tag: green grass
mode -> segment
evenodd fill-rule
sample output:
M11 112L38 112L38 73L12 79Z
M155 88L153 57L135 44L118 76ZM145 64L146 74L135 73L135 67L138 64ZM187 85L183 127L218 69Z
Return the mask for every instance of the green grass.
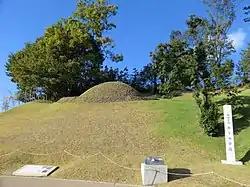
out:
M8 175L23 164L56 164L61 168L52 175L53 177L102 181L137 184L141 184L140 171L127 170L111 163L100 155L85 159L76 158L66 154L64 150L76 155L92 155L101 152L116 162L127 167L140 168L140 163L148 156L156 156L163 155L171 172L183 172L200 173L214 171L226 177L245 183L250 185L250 165L248 161L245 166L230 166L220 164L220 160L225 159L225 150L224 137L214 138L207 137L203 132L198 123L197 108L190 94L185 95L169 100L135 101L131 102L70 104L48 103L30 103L0 114L0 155L19 149L24 152L39 153L52 153L52 155L42 156L28 155L21 152L17 152L11 155L0 157L0 174ZM246 102L245 107L236 114L237 119L234 120L234 124L238 131L235 137L237 159L241 159L250 148L250 110ZM176 180L171 176L172 181L162 186L237 186L236 184L226 181L213 175L189 177ZM250 91L243 92L245 102L250 95ZM224 98L216 98L220 100Z

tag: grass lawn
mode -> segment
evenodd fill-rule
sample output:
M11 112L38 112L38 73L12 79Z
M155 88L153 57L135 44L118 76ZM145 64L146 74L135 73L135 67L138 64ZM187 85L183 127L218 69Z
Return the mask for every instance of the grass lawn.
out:
M140 163L148 156L164 156L170 172L200 173L214 171L228 178L250 185L250 174L249 154L245 154L250 150L250 110L247 105L235 115L234 125L238 132L235 138L237 159L245 158L246 164L242 166L230 166L220 164L220 160L225 159L225 152L224 137L212 138L205 136L198 124L197 109L191 95L187 94L170 100L161 100L141 101L95 104L68 104L30 103L0 114L0 175L9 175L15 170L24 164L54 164L60 167L51 177L92 180L136 184L141 184L140 171L124 169L112 163L100 155L88 157L100 152L121 165L133 168L140 168ZM213 175L181 178L170 176L171 182L161 186L240 186ZM250 91L243 92L245 102L250 96ZM74 155L80 155L87 158L80 158L67 154L64 150ZM7 156L1 156L18 149L19 151ZM46 155L34 155L40 153Z

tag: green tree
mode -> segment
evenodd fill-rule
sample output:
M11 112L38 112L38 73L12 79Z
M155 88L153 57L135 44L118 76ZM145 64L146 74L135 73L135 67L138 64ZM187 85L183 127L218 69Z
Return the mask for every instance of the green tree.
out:
M212 81L216 89L224 88L226 87L225 82L223 78L221 70L223 69L227 70L222 66L228 66L228 64L225 65L225 62L229 62L228 58L235 50L232 44L228 37L228 33L230 29L235 18L235 0L220 1L214 0L204 0L205 6L206 4L208 9L209 15L206 24L206 29L207 33L206 35L207 53L208 61L210 64L212 76Z
M130 85L139 91L142 91L143 87L143 84L140 73L136 68L133 68L133 71L130 78Z
M187 50L188 44L183 38L181 31L173 31L170 36L170 43L162 43L157 46L154 52L150 54L152 61L153 67L157 73L158 78L160 79L160 83L158 88L160 92L165 95L170 95L171 97L173 91L179 91L183 90L185 86L190 86L191 83L189 77L190 77L189 66L188 61L184 60L184 58L187 54Z
M141 81L143 86L146 90L147 91L151 91L152 94L156 94L157 92L157 71L153 68L153 64L152 63L148 63L150 64L145 65L141 71L140 74Z
M111 67L109 69L108 66L106 66L102 69L104 70L101 70L101 75L100 79L102 79L98 82L103 82L116 81L118 80L119 70L120 69L116 68L115 69Z
M117 81L123 82L127 84L129 84L130 81L128 69L126 66L124 69L119 71L117 77Z
M114 42L112 38L107 36L104 36L104 33L111 30L117 26L114 23L110 22L110 18L116 15L117 13L118 6L116 5L109 4L109 0L80 0L77 4L77 9L73 14L75 19L77 19L86 26L87 30L87 32L91 34L97 42L101 43L101 44L103 52L105 55L105 59L110 57L113 61L118 62L123 60L123 55L119 54L115 54L113 50L115 46Z
M250 5L245 7L244 8L245 14L248 15L250 14ZM243 20L246 22L250 22L250 17L247 17Z
M250 42L247 49L242 51L241 55L241 59L239 63L239 69L241 82L244 86L245 85L250 83Z
M208 0L204 0L205 6L206 4L209 12L208 18L201 18L194 15L190 16L190 19L187 21L188 29L186 33L187 39L191 48L190 53L190 58L188 58L192 63L192 84L194 88L194 97L200 110L200 124L203 128L205 133L211 136L217 136L220 132L218 107L212 98L214 96L213 92L217 89L224 89L231 93L230 79L232 75L234 67L233 61L227 57L235 51L230 40L227 39L228 32L235 18L235 5L233 0L226 1Z
M148 68L151 66L147 65L146 66L145 65L141 71L137 70L139 69L134 68L132 74L130 76L129 80L129 84L136 89L141 92L149 92L153 93L153 89L154 87L153 82L152 73L151 69Z
M12 77L13 82L17 83L19 89L23 92L33 92L39 89L51 100L55 100L65 96L73 96L78 95L91 86L95 85L95 80L99 75L101 66L103 62L103 54L101 53L100 44L97 43L90 34L86 33L85 25L78 21L71 18L59 21L55 24L46 30L44 36L38 39L35 43L26 45L24 49L14 54L10 55L6 68L9 76Z
M103 36L103 33L112 29L116 26L108 21L110 17L116 15L117 6L108 4L107 1L101 0L94 1L82 0L77 5L77 9L72 17L58 21L57 23L46 29L44 35L31 44L26 44L24 48L16 53L10 55L6 65L7 75L11 77L13 82L18 84L19 94L23 96L25 92L46 95L48 99L53 101L66 96L75 96L80 94L87 89L92 86L99 83L102 79L101 70L104 59L110 59L116 62L122 60L122 55L116 55L114 52L114 42L111 37ZM28 101L33 98L25 99Z

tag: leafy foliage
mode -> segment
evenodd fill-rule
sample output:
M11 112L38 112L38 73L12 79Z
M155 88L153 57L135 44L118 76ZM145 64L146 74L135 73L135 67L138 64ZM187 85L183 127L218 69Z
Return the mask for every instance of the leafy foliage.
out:
M108 58L116 62L122 60L122 55L118 55L114 54L113 50L115 46L111 37L103 37L103 32L110 30L116 26L108 21L110 17L116 15L117 6L108 4L107 1L101 0L94 1L82 0L77 5L77 9L73 16L59 21L57 23L46 29L44 35L31 44L26 44L24 48L16 53L10 55L6 65L7 75L11 77L13 82L17 83L20 95L24 95L24 93L29 92L46 95L48 99L53 101L66 96L75 96L79 95L91 87L103 81L101 73L103 61ZM24 101L30 101L24 99L24 97L20 97Z
M178 96L180 96L183 90L182 85L180 82L176 82L172 83L163 83L159 85L158 90L159 88L159 93L163 95L164 98L172 98Z
M250 83L250 42L247 49L242 51L241 56L242 54L241 59L239 63L238 70L238 74L242 84L245 85Z
M245 14L248 15L250 14L250 5L245 7L244 8ZM250 17L247 17L243 20L246 22L250 22Z
M171 98L176 96L188 88L194 91L194 98L200 110L200 123L206 133L211 136L216 136L219 132L218 117L218 106L214 103L213 96L220 92L228 94L228 102L239 106L238 93L237 87L232 87L232 77L235 67L233 60L229 58L235 50L228 37L228 33L235 18L235 0L220 1L214 0L203 0L208 10L208 17L200 17L192 14L186 22L187 30L183 31L175 30L171 32L168 42L160 43L150 55L152 61L140 70L136 69L130 74L128 68L121 69L103 66L104 59L116 62L123 60L123 55L114 52L115 46L113 39L105 34L117 26L109 20L117 14L118 6L109 4L108 0L80 0L77 4L77 8L71 17L61 20L45 30L44 35L32 43L27 43L22 50L10 55L6 66L7 74L18 87L18 99L25 102L38 98L46 97L53 101L63 97L78 96L90 88L103 82L116 81L122 82L130 85L141 92L159 93L165 97ZM250 61L250 53L248 49L242 52L242 58L238 67L238 74L244 84L249 83ZM246 14L249 14L250 7L245 7ZM27 97L27 93L32 93L32 97Z
M84 24L87 29L87 32L91 34L97 42L101 43L101 44L104 55L105 53L105 58L109 58L114 61L118 62L123 60L123 55L114 53L113 50L115 46L114 42L112 38L107 36L104 36L104 33L111 30L117 26L114 23L110 22L110 18L111 18L117 14L117 12L118 6L116 5L109 4L109 0L80 0L77 4L77 9L73 14L74 18L78 19L82 23Z
M117 81L122 82L128 84L137 90L141 92L150 92L154 93L157 91L155 90L156 84L156 76L150 64L144 66L142 70L137 70L139 69L134 68L132 73L130 74L127 67L121 70L117 69L119 68L114 68L106 66L104 68L101 72L100 82L104 82Z
M97 77L98 77L103 60L103 55L100 49L100 45L94 40L92 36L85 32L85 26L80 22L71 18L60 21L56 24L46 30L44 36L40 38L33 44L28 44L20 51L14 54L10 55L6 68L9 76L12 77L12 81L17 83L19 89L23 92L27 92L40 90L47 95L48 99L53 100L66 96L70 96L79 95L83 91L94 85Z
M144 86L146 90L151 90L151 93L155 94L156 92L157 94L157 72L155 68L153 67L152 63L148 63L150 64L145 65L140 73L141 81L142 81Z
M233 73L234 65L232 60L227 58L235 51L230 40L228 40L227 34L235 18L235 9L234 1L228 1L204 0L204 3L208 6L209 17L208 19L191 16L189 21L187 23L189 30L187 34L191 40L193 45L193 59L194 65L192 78L195 91L194 97L200 109L200 125L204 128L204 132L210 136L219 136L220 128L218 121L219 118L218 107L213 101L211 93L218 89L226 89L230 96L236 100L237 100L237 91L231 89L230 78Z
M160 82L159 89L160 93L172 96L171 92L181 90L190 84L194 91L193 95L200 110L200 125L204 128L204 132L210 136L218 136L220 131L218 107L214 101L213 98L215 92L220 93L215 90L224 90L228 97L228 101L239 106L238 92L237 88L232 87L232 77L234 70L234 63L232 59L228 58L235 50L232 44L228 37L228 33L235 18L235 0L224 1L208 0L203 1L207 7L209 15L206 19L192 14L186 22L188 28L183 34L179 31L173 31L170 36L170 42L161 44L156 48L155 52L151 54L153 64L157 71Z
M234 111L237 112L238 112L238 110L242 107L244 107L244 104L241 99L238 95L238 94L242 92L240 91L239 90L237 86L235 86L230 89L226 90L227 98L225 100L225 104L233 105L232 106Z
M205 133L210 136L218 136L220 133L219 114L219 110L217 105L212 100L211 96L207 95L205 94L207 93L202 93L204 94L196 95L195 97L199 107L200 111L200 124L203 129L204 129L204 133Z
M171 95L171 91L172 92L180 90L183 90L185 86L190 86L191 82L189 78L190 76L190 70L188 61L185 60L187 53L187 48L188 46L186 41L182 39L183 37L181 31L173 31L171 34L169 43L162 43L157 46L154 52L150 54L152 61L153 67L157 73L157 76L160 80L160 84L158 88L160 93L167 95Z
M227 68L228 64L231 60L227 59L229 55L230 55L235 51L233 47L232 42L228 38L228 33L235 18L235 1L233 0L228 1L204 0L204 1L208 8L209 16L209 20L206 21L206 28L207 34L206 32L207 55L208 61L212 70L211 71L213 77L211 81L214 83L215 88L222 88L222 89L226 86L225 83L228 76L223 77L224 73L230 76L233 72L233 68Z
M152 66L152 64L148 64L144 66L141 71L140 71L135 68L134 68L132 73L129 79L128 83L133 87L137 89L138 91L143 92L150 92L153 94L154 94L158 91L156 90L157 86L156 77L157 76L155 71Z
M235 18L235 0L224 1L208 0L203 0L204 4L207 6L208 12L207 18L199 17L192 14L186 22L188 29L184 32L178 31L174 31L171 33L169 43L162 43L158 45L153 53L151 53L152 64L157 73L157 76L160 82L158 88L160 93L169 97L179 95L175 93L182 92L185 88L190 87L194 90L194 97L200 110L200 125L204 128L204 132L211 136L215 136L219 134L220 127L218 123L219 116L218 111L219 111L218 107L213 100L214 93L218 90L224 90L233 103L237 101L237 89L232 89L232 77L234 70L234 63L232 59L228 58L235 51L232 44L228 37L228 32Z
M219 135L221 127L219 123L219 111L218 106L214 103L210 101L211 102L207 102L206 105L202 106L201 108L201 112L200 123L204 130L204 131L207 135L215 137Z

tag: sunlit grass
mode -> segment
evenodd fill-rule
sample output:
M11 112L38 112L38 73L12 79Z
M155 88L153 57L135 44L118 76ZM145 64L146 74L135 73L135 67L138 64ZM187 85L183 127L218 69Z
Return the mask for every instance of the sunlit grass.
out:
M24 152L39 153L48 153L53 155L43 156L28 155L20 152L4 157L0 157L0 174L10 174L23 164L54 164L60 167L51 177L104 181L137 184L141 184L140 171L127 170L111 163L101 155L85 159L76 158L66 154L64 150L76 155L88 156L101 152L119 164L129 167L140 169L140 163L148 156L155 156L164 155L167 166L172 170L180 168L186 169L193 173L200 173L214 171L232 179L250 184L250 167L248 163L243 166L229 166L220 164L220 160L225 159L225 150L224 137L214 138L207 137L199 126L197 116L198 110L190 93L170 100L160 100L125 102L99 104L87 103L83 104L33 103L27 104L4 113L0 114L0 155L19 149ZM191 177L175 180L167 184L171 186L238 186L214 176L209 175L200 177ZM250 141L250 128L245 125L236 136L236 153L237 159L242 158L249 149ZM235 121L235 125L250 124L249 119L246 115ZM250 97L250 92L246 91L242 94Z

